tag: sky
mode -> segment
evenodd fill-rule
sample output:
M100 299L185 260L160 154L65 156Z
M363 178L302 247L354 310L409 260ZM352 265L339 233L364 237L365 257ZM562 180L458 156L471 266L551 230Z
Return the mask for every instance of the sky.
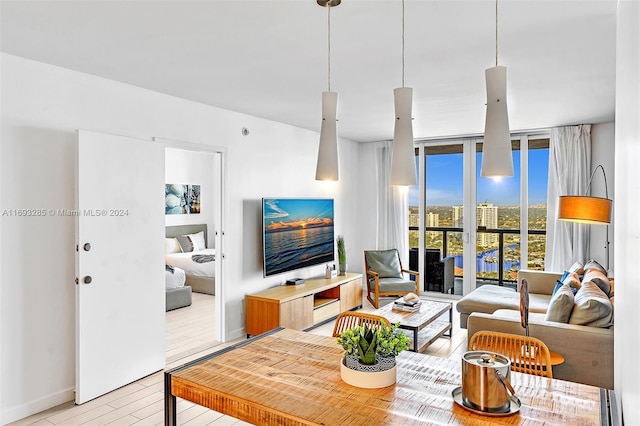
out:
M463 204L463 153L457 154L429 155L426 159L426 189L427 205L436 206L450 206ZM487 202L502 206L520 205L520 151L513 151L514 177L497 180L480 177L481 153L477 153L477 203ZM548 149L535 149L529 151L529 204L546 204L548 173ZM414 186L409 189L409 206L418 206L418 187Z
M270 231L332 225L334 213L332 199L265 199L263 201L263 215L265 230Z

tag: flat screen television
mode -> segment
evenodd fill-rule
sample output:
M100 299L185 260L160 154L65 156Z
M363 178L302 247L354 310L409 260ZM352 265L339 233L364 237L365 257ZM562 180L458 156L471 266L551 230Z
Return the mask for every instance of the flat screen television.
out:
M334 261L334 199L263 198L262 204L264 272L264 277Z

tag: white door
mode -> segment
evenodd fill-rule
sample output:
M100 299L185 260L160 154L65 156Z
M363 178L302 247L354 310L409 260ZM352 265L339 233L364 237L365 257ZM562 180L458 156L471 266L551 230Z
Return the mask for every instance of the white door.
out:
M76 404L83 403L164 368L165 356L164 189L164 146L155 142L78 130L77 164L76 171L77 240L76 273L78 280L76 287Z

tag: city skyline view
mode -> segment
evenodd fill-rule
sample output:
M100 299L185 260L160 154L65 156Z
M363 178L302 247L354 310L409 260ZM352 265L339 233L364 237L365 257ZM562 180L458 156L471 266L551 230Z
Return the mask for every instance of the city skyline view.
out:
M426 205L431 206L454 206L463 204L463 153L452 153L444 155L426 155ZM514 206L520 204L520 150L513 150L514 177L500 179L484 178L480 176L481 152L476 153L477 169L476 173L477 189L477 203L488 202L498 206ZM547 204L548 164L549 149L533 149L528 151L529 161L529 205ZM418 206L419 194L418 185L409 187L409 206Z
M500 179L484 178L480 176L482 153L476 152L476 203L475 207L477 231L476 236L476 274L478 278L495 279L502 275L506 281L515 281L517 270L521 269L520 250L520 216L522 207L528 209L528 229L546 231L546 219L549 152L548 148L528 150L528 206L520 206L521 157L518 149L513 150L514 177ZM463 198L464 171L463 152L447 152L425 149L425 225L429 227L462 228L462 220L466 209ZM455 257L455 276L463 276L462 233L458 231L431 230L425 232L425 248L439 249L442 255ZM530 269L543 269L546 240L546 234L529 235L526 241L528 252L526 267ZM418 247L418 224L419 184L409 188L409 226L415 229L409 231L410 247ZM505 245L500 246L497 232L480 232L480 228L512 230L503 235ZM504 251L499 255L499 246Z

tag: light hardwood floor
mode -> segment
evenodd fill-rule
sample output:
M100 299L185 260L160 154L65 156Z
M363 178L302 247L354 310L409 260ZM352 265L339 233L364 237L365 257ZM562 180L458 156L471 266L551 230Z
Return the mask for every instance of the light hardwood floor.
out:
M161 371L79 406L69 402L13 423L10 426L37 425L162 425L164 420L164 411L163 372ZM203 346L211 346L210 336L197 325L197 312L209 312L205 305L208 299L204 299L202 310L196 309L189 311L180 309L167 313L168 337L169 341L167 358L174 358L167 363L167 369L176 367L212 351L220 349L237 341L220 344L211 349L199 351ZM247 425L248 423L196 405L184 400L178 400L177 409L178 424L191 426L200 425ZM428 354L447 358L458 359L466 351L467 335L465 330L459 328L459 316L455 308L456 300L446 299L454 302L453 315L453 338L440 338L425 351ZM331 335L333 330L333 321L308 331L319 335ZM193 330L195 343L186 350L180 350L181 341L186 341L189 328ZM192 325L173 330L174 325L169 317L184 317L177 320ZM363 311L367 312L375 309L363 296ZM194 313L189 319L188 311ZM171 342L172 333L176 340ZM189 354L185 358L180 354ZM394 299L385 299L389 302Z
M167 351L166 356L167 364L175 361L205 350L220 344L215 338L215 296L193 292L192 297L192 305L166 312Z

